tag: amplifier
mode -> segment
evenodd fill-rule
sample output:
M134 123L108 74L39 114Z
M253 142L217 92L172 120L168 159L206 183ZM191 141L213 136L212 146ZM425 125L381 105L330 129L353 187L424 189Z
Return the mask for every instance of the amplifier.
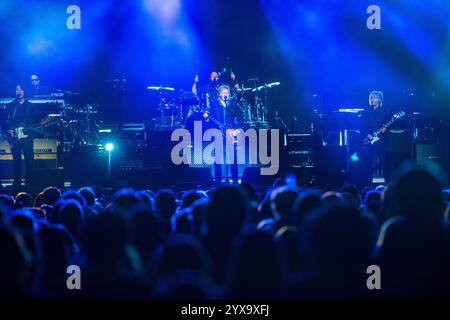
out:
M416 128L415 133L416 138L415 141L421 143L437 143L439 139L439 133L437 129L438 128L430 127L424 127L420 128Z
M136 139L139 140L144 140L145 142L146 136L146 129L144 124L142 123L126 123L121 125L119 134L121 139L127 139L132 140Z
M0 157L1 155L10 154L11 152L11 147L7 140L1 139L0 140Z
M53 139L34 139L33 147L35 152L34 157L35 162L33 166L37 169L57 169L57 140ZM6 140L0 139L0 179L12 179L13 175L13 159L10 145ZM22 162L22 168L24 168L24 162ZM24 160L24 157L22 153L22 160Z
M294 134L287 134L287 145L292 148L312 148L312 134L308 133L296 133Z
M57 139L34 139L33 143L34 155L34 160L57 160ZM12 160L12 153L10 144L5 140L1 139L0 142L0 160ZM22 159L24 158L22 153Z
M34 139L34 143L33 146L35 154L57 154L57 140L55 139Z
M294 168L313 167L313 138L312 134L308 133L290 133L292 134L287 134L285 143L286 145L288 156L289 167Z
M411 130L389 130L385 135L385 148L386 152L399 153L411 153L412 147L413 138Z
M437 144L433 144L417 143L416 146L416 162L419 164L425 164L428 162L432 161L438 163L439 161L439 145Z

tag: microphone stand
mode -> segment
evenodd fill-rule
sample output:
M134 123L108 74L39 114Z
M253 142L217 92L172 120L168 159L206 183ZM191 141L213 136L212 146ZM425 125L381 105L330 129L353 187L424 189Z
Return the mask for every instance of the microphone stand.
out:
M279 116L278 111L276 111L274 116L276 121L279 127L281 125L279 125L280 123L284 130L286 130L288 133L289 131L289 130L287 126L281 117Z

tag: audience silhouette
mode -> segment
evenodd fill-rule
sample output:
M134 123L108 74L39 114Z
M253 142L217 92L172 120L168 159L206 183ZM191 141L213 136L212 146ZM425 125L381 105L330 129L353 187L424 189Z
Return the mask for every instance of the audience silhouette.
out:
M203 190L199 188L184 190L179 186L156 190L134 190L129 188L111 191L97 186L85 186L77 190L62 190L49 186L36 195L21 192L14 196L0 193L0 294L1 298L84 299L365 299L443 298L450 296L450 262L449 201L445 183L436 169L405 163L386 186L359 188L348 184L338 189L296 188L279 179L269 188L254 187L248 180L241 185L225 185ZM82 278L82 290L67 290L67 268L70 264L80 266ZM371 290L367 287L368 269L373 264L381 269L381 290Z

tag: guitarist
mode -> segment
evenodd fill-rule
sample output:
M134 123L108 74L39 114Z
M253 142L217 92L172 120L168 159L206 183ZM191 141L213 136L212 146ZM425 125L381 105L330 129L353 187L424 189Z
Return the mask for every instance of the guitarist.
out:
M34 155L33 144L33 134L29 133L26 138L19 139L17 136L17 128L29 126L39 121L39 116L31 103L26 99L23 85L18 84L16 87L16 99L11 102L8 106L9 119L8 128L8 139L11 145L14 164L14 181L13 186L17 188L21 186L21 155L24 154L26 173L26 184L29 184L30 180L31 172L33 168Z
M387 129L382 126L387 122L389 118L388 114L383 106L384 94L380 91L372 91L369 95L369 101L370 107L365 110L364 118L365 122L365 130L367 133L367 139L371 141L375 138L371 134L381 129L381 134L378 136L382 139L373 145L375 156L370 158L376 158L375 167L379 173L382 171L382 175L386 174L385 142L383 136ZM373 159L371 168L373 168Z
M231 93L231 88L227 85L221 85L218 90L219 96L211 105L209 114L216 124L222 124L220 129L225 131L226 138L233 140L235 136L240 133L238 128L242 128L242 115L241 110L234 99L230 99ZM228 164L230 164L231 176L234 183L238 183L238 167L236 159L236 149L234 155L234 159L226 159L226 164L225 168L228 168ZM215 164L215 180L217 183L221 183L222 173L222 169L220 164Z

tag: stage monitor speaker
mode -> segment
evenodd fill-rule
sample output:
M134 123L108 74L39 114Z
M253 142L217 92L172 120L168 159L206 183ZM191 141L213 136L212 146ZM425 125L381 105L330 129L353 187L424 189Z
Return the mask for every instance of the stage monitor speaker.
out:
M197 168L193 167L189 167L189 165L180 165L182 166L177 166L173 173L175 182L178 185L187 185L193 187L197 185L201 185L205 187L210 187L213 183L213 178L211 174L211 169L208 167L201 167Z
M159 188L163 186L163 181L167 180L164 176L161 168L133 168L127 171L126 178L128 182L128 186L137 189L146 189Z
M276 175L262 175L261 172L261 166L249 166L244 169L241 181L244 182L249 182L255 186L272 186L276 178L280 177L280 173Z
M111 186L116 180L120 173L119 166L119 158L113 150L110 158L108 153L101 150L95 145L89 145L72 150L66 165L69 179L74 187L79 187L88 185Z
M147 168L160 168L170 162L171 162L171 149L178 142L171 142L171 131L148 131L146 137L146 143L145 147L143 151L143 157L144 159L143 166Z
M179 166L173 166L170 168L166 167L162 168L135 168L131 170L128 170L126 178L129 186L138 189L169 187L176 184L194 187L197 185L201 185L208 188L214 182L209 168L191 168L187 165L181 165Z
M31 188L36 191L39 192L49 186L52 186L60 188L64 188L65 173L63 169L33 169L31 177Z
M347 146L327 146L329 145L315 148L314 153L315 164L315 168L317 172L347 172Z

